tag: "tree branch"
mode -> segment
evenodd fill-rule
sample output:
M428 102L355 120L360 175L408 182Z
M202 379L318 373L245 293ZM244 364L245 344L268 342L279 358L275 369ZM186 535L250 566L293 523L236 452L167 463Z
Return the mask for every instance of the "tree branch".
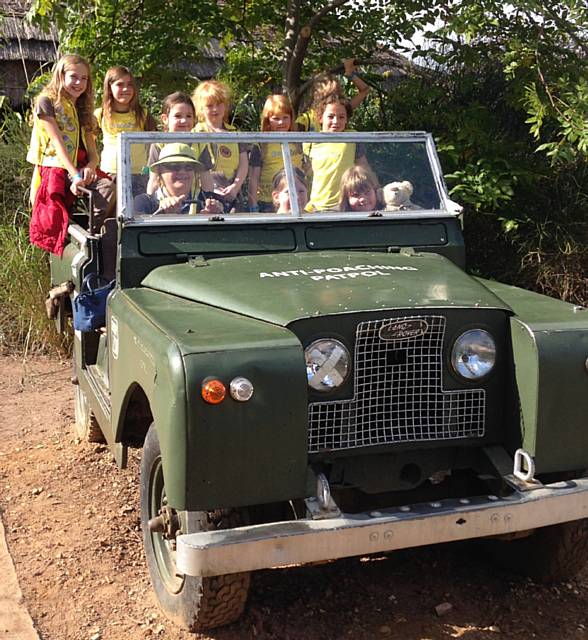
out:
M349 0L333 0L313 15L313 17L298 32L294 48L289 62L285 79L286 88L294 105L297 105L300 95L299 87L300 83L302 66L309 44L313 29L323 17L337 8L347 3Z
M332 2L324 7L316 13L310 20L307 25L311 29L326 15L335 9L349 1L347 0L333 0Z
M553 9L549 7L544 5L544 9L547 14L552 18L558 27L569 36L574 43L588 56L588 47L573 31L570 27L571 23L561 18Z

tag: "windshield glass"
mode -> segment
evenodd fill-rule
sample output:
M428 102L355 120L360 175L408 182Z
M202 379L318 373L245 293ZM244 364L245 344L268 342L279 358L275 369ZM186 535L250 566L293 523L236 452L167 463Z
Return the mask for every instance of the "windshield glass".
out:
M206 220L257 218L312 217L318 214L337 217L343 213L348 220L352 216L429 216L447 212L448 200L431 137L426 134L361 134L357 133L289 134L234 133L230 134L179 134L141 133L121 135L119 173L119 211L125 218L140 221L159 219Z

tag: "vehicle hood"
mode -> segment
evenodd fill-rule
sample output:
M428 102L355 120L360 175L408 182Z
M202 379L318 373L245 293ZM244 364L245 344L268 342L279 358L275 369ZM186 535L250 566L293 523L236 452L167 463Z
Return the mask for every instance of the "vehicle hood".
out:
M317 316L408 308L487 308L511 310L506 304L480 282L469 276L447 259L435 253L385 253L331 251L270 254L191 260L186 263L157 267L143 279L142 286L283 326L300 319Z

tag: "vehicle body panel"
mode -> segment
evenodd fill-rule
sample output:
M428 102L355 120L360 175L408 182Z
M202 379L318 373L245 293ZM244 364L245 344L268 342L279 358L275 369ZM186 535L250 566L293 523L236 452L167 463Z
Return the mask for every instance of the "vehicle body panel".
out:
M284 329L147 289L128 289L111 305L111 313L117 318L120 348L112 368L113 406L119 414L133 384L140 384L149 398L153 398L152 413L158 429L166 473L167 493L171 504L179 509L198 509L273 501L306 494L306 379L301 345L292 333ZM220 405L208 405L201 397L202 382L211 377L221 379L228 389L231 379L243 375L252 381L255 391L252 401L241 403L229 398ZM259 479L272 476L272 483L261 483Z
M142 281L144 286L284 326L297 319L323 315L333 315L361 311L378 311L389 308L464 307L509 309L500 299L445 258L434 253L390 254L333 251L325 252L219 258L202 263L164 266L154 270Z
M511 318L511 326L516 376L522 415L521 425L523 447L534 457L538 473L575 469L588 469L588 310L580 307L518 288L486 280L485 285L510 305L516 315Z

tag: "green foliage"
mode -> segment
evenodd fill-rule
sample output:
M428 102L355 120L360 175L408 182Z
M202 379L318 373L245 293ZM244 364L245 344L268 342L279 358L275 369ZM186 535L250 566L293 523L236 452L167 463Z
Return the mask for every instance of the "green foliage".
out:
M31 246L28 237L28 224L30 216L28 202L28 191L31 175L31 167L24 159L30 135L30 129L21 115L6 109L1 115L0 134L0 171L3 179L0 183L0 273L0 289L3 293L0 309L0 350L24 353L46 351L61 351L65 346L46 316L44 302L49 286L49 279L47 254Z
M446 175L445 178L455 184L450 190L450 195L461 203L470 205L475 211L495 210L512 199L516 182L516 178L507 162L501 159L493 160L482 158L468 164L464 168Z
M157 80L161 85L178 78L177 60L195 60L202 56L201 51L210 39L214 22L218 19L220 9L216 3L194 3L189 0L169 0L164 7L159 0L147 0L143 2L99 0L92 2L72 1L63 3L52 0L37 0L31 7L30 14L40 26L56 25L59 31L62 49L72 52L77 52L91 60L95 69L101 74L114 64L121 64L131 67L137 75L149 82ZM187 65L179 74L187 77L191 72Z
M507 80L509 99L512 105L525 110L530 130L539 143L538 150L547 153L552 162L571 162L577 155L585 160L588 155L588 46L586 42L588 19L588 4L574 0L563 0L544 2L525 0L507 4L488 0L469 0L444 4L441 15L445 25L432 36L431 47L423 53L442 52L443 63L453 69L460 64L473 68L481 63L486 69L490 63L495 64ZM455 34L464 39L455 41Z
M378 122L386 121L386 128L397 130L425 129L433 132L452 198L465 206L465 230L467 241L469 267L477 272L582 303L588 303L585 272L588 267L588 227L586 217L588 209L588 165L572 153L571 161L554 163L543 153L536 151L536 139L525 122L528 115L502 70L490 62L485 67L479 62L474 69L465 68L461 63L454 67L445 67L442 72L431 72L424 77L414 76L398 83L388 92L381 91L366 108L355 115L353 124L360 129L378 128Z

